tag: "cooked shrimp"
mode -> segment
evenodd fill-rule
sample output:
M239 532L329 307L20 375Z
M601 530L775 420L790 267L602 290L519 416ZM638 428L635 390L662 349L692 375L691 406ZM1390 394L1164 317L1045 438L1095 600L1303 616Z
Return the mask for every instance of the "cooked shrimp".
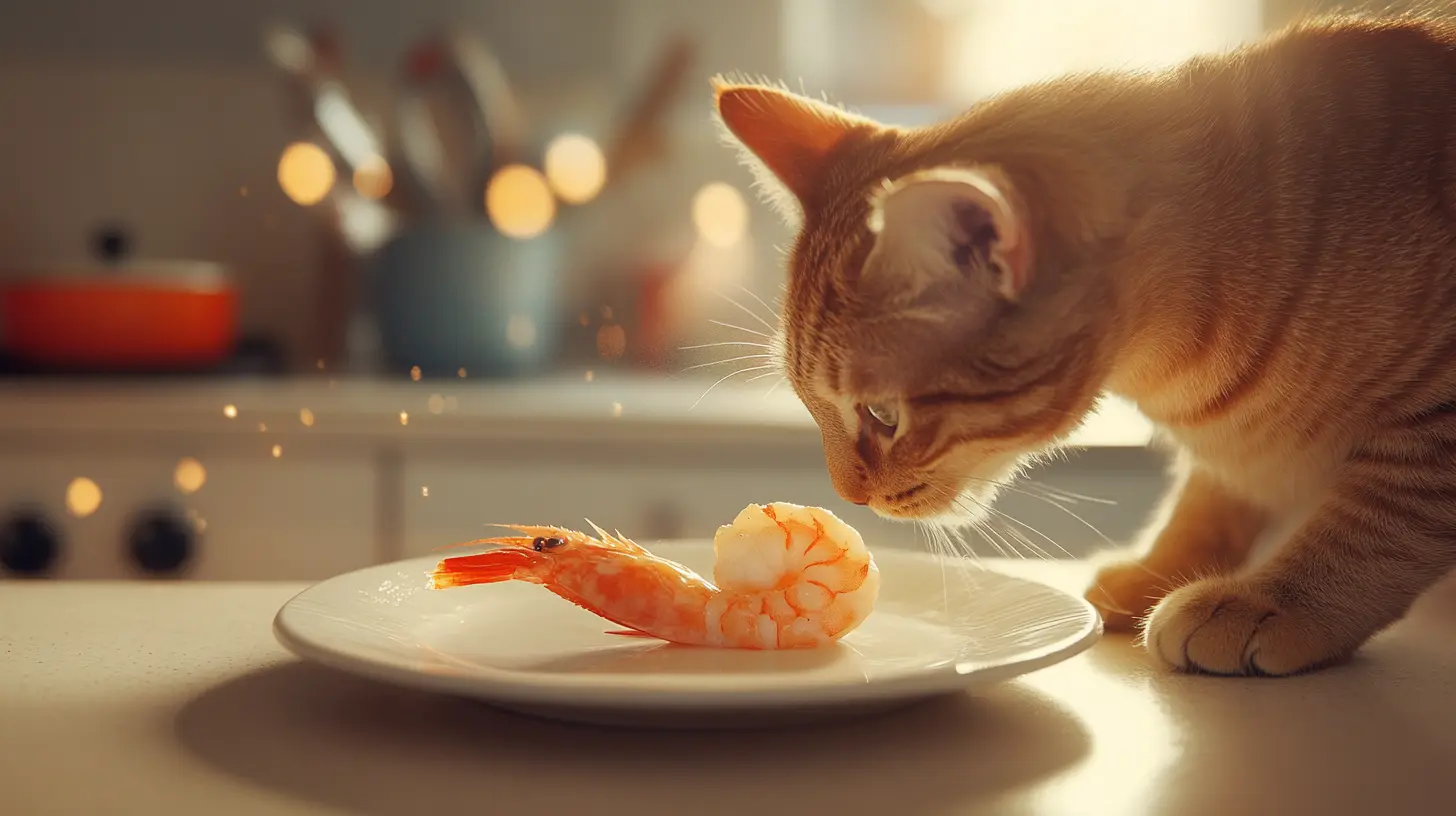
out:
M613 634L644 635L682 644L743 649L784 649L829 645L858 627L874 608L880 584L880 573L859 533L826 509L775 502L767 506L749 505L728 525L718 528L714 538L714 582L679 564L660 557L620 535L610 535L593 525L600 538L556 527L509 526L525 536L500 537L470 543L502 545L499 550L442 560L433 574L432 586L439 589L516 580L539 584L555 594L629 630Z

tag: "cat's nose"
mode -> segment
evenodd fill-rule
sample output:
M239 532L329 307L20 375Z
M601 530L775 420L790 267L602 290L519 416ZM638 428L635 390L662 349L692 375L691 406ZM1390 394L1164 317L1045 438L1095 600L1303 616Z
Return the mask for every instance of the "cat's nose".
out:
M856 496L848 499L851 503L860 506L867 506L869 502L867 497Z

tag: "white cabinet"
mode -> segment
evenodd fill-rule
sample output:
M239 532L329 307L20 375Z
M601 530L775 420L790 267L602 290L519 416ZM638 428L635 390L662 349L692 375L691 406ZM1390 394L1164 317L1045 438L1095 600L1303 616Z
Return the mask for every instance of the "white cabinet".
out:
M239 450L234 446L211 448L204 442L158 445L166 452L140 452L109 448L104 442L87 450L74 444L5 453L0 478L0 524L38 517L54 535L55 559L46 576L64 579L118 579L179 576L195 579L257 580L318 579L375 562L379 553L375 526L374 472L370 455L286 454L288 458L272 458L270 448ZM173 482L181 457L195 457L206 476L199 490L185 495ZM87 500L72 509L67 506L68 487L77 479L88 479L100 494L100 504L92 508ZM152 520L149 551L140 555L134 549L141 523ZM180 569L149 572L145 565L177 562ZM76 499L87 499L87 490L77 490Z
M321 456L279 467L277 462L259 457L221 457L214 463L216 492L200 491L192 503L208 524L194 577L239 580L318 580L384 560L376 523L375 472L370 452L355 456Z

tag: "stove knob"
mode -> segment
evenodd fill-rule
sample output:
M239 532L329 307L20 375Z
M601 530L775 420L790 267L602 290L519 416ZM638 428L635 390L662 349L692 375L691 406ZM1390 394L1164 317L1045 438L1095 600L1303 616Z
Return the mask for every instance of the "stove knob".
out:
M39 577L49 572L60 556L62 545L60 535L40 512L25 511L13 515L0 529L0 568L20 576Z
M144 572L156 575L169 575L179 572L193 555L195 548L195 535L192 525L165 510L144 512L133 522L128 539L130 554L135 564Z

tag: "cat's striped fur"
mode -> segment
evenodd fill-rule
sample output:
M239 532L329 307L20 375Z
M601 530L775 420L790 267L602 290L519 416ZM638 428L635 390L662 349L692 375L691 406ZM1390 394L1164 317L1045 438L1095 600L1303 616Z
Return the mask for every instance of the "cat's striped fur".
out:
M994 497L994 482L1075 428L1104 390L1133 400L1177 449L1175 486L1138 558L1104 568L1089 593L1113 629L1145 624L1146 645L1165 665L1228 674L1288 674L1336 661L1405 613L1414 598L1456 565L1456 27L1435 20L1334 17L1304 22L1231 54L1201 57L1165 73L1073 76L989 99L953 121L920 129L891 128L767 85L719 82L719 117L800 229L791 251L782 338L786 374L822 429L829 472L843 497L900 519L955 516ZM1246 564L1257 535L1291 514L1304 518L1275 554L1258 564Z

